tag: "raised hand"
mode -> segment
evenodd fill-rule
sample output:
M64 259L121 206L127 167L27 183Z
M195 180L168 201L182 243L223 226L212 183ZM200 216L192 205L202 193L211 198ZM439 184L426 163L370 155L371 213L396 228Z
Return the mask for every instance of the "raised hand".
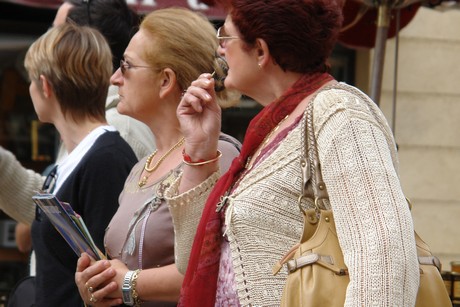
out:
M197 149L199 154L205 155L198 158L208 158L206 156L215 156L217 147L217 142L221 126L221 110L216 101L216 96L214 88L214 80L211 74L207 73L199 76L197 80L193 81L189 87L184 93L177 110L177 115L179 119L182 131L186 139L186 149L188 154L194 154Z

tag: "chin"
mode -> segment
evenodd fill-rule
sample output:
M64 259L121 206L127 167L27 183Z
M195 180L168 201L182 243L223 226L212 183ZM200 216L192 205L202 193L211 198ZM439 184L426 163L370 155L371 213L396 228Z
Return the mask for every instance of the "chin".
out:
M121 100L120 100L116 107L117 110L119 114L126 115L130 115L127 109L128 108L125 108L124 102Z
M225 79L224 83L224 87L227 89L232 90L237 90L239 89L235 88L233 83L231 77L227 76Z

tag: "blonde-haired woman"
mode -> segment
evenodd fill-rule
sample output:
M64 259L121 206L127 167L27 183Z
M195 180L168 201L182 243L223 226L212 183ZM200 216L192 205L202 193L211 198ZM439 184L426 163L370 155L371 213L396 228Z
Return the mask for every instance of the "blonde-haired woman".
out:
M218 44L214 27L202 16L185 9L171 8L152 12L145 17L138 32L129 43L119 69L113 74L111 82L119 87L120 100L118 111L142 121L149 126L155 137L157 150L140 161L131 171L119 200L120 207L108 227L105 238L106 250L111 261L99 261L90 266L90 259L86 254L79 259L75 279L84 302L96 306L109 306L118 304L137 305L143 300L142 306L176 306L183 278L175 265L174 250L174 228L169 209L164 200L164 191L174 183L181 173L184 163L202 163L183 156L183 145L184 139L175 113L184 90L203 72L215 72L214 76L222 76L223 70L215 52ZM222 134L218 146L220 154L214 158L224 172L238 153L240 143ZM218 92L218 99L221 103L230 101L227 91ZM185 213L196 218L202 213L193 210ZM176 225L176 232L180 232L180 225Z
M130 170L137 160L133 151L114 128L108 125L105 118L105 100L112 70L111 51L103 36L96 30L86 27L79 27L72 24L64 24L51 29L32 44L26 55L25 65L31 81L30 92L35 110L40 121L53 124L57 129L69 155L60 162L45 182L43 189L55 194L59 200L70 203L74 210L81 215L99 248L103 250L103 238L105 228L118 207L117 199ZM82 302L75 284L72 279L78 257L52 225L45 215L37 212L35 220L32 224L32 242L36 257L36 301L34 306L80 306Z

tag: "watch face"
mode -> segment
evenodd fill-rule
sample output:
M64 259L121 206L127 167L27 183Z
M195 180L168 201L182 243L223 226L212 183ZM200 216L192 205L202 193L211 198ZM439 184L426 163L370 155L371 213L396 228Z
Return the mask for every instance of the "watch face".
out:
M125 276L124 281L122 287L122 293L123 303L127 305L132 306L134 303L133 296L132 298L132 293L131 279L134 273L134 271L128 271Z
M124 288L122 292L123 300L124 304L132 304L132 298L130 294L130 290L126 290Z

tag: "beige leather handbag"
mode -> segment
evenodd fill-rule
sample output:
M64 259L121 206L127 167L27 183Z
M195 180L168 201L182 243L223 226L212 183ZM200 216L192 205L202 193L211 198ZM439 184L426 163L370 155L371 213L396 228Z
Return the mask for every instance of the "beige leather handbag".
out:
M304 217L304 229L300 242L291 249L272 269L275 275L286 264L289 274L283 292L281 306L285 307L300 306L326 306L330 307L339 306L344 306L346 291L349 281L348 272L338 240L332 210L324 210L321 205L328 199L327 190L322 178L312 123L313 103L311 101L306 114L305 145L306 152L303 156L301 163L303 178L302 194L299 198L299 207ZM432 255L427 244L415 232L417 250L420 266L420 285L417 297L416 307L448 307L452 306L447 290L440 273L440 261ZM314 198L315 209L304 210L301 205L302 198ZM309 181L313 176L316 180L313 189L314 196L307 196L308 185L313 184Z

